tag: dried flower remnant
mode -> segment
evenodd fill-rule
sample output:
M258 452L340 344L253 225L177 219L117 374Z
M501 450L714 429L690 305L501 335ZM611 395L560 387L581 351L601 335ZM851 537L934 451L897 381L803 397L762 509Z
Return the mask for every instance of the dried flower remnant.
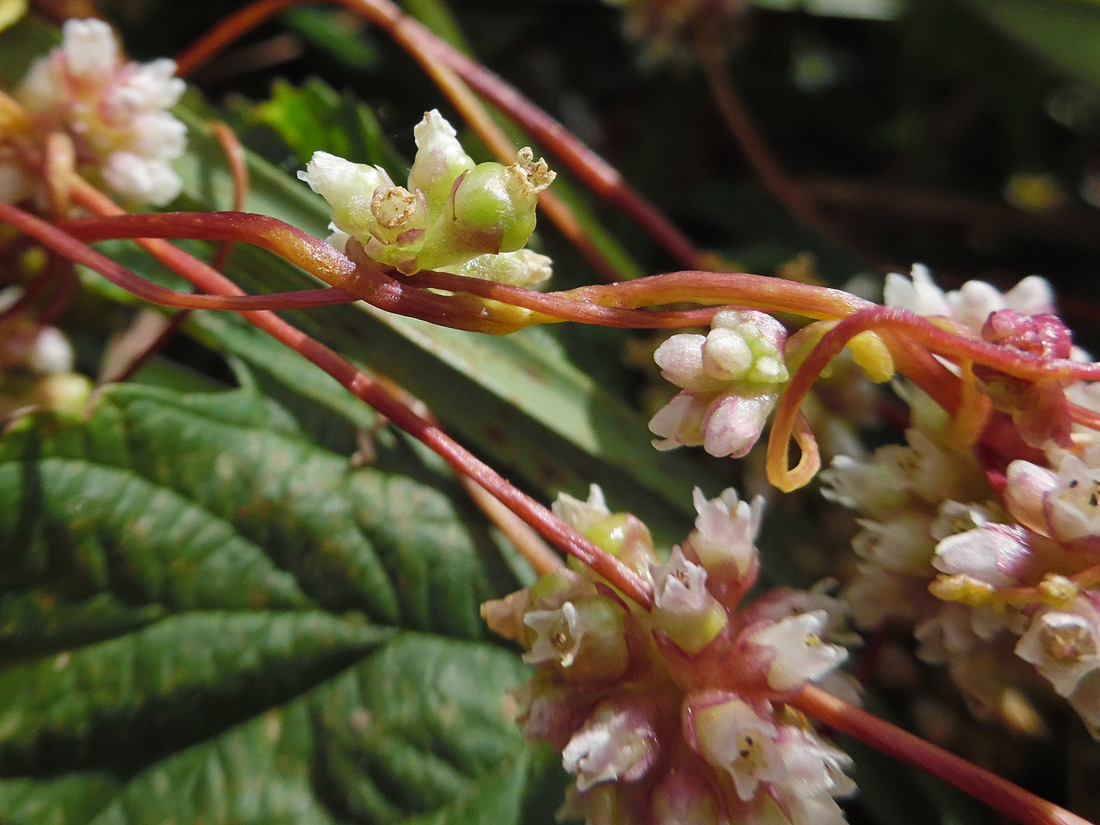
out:
M524 645L538 675L520 691L525 735L552 742L563 751L563 766L577 778L563 810L593 823L770 821L796 823L844 822L834 798L851 792L854 786L843 772L849 760L799 721L784 702L804 686L833 674L847 653L823 637L833 620L819 595L780 590L744 607L740 600L756 580L759 564L753 542L760 518L760 503L746 504L730 489L712 501L694 492L699 517L690 538L661 565L645 530L633 516L609 512L597 487L587 503L563 496L554 507L606 550L636 568L654 588L654 604L648 611L628 601L590 570L553 572L518 594L482 606L492 627ZM603 616L592 616L584 633L579 635L578 607L597 599L604 604ZM728 552L718 552L719 542L730 538ZM561 630L559 648L547 636ZM535 636L517 628L538 628Z
M334 212L330 242L354 256L357 245L368 260L392 267L405 274L432 269L526 287L550 277L550 259L524 248L534 229L538 193L550 186L556 174L528 148L521 149L512 165L488 162L475 165L459 144L454 128L434 109L413 129L418 150L405 187L395 184L383 168L356 163L319 151L297 176L328 201Z
M183 184L171 165L186 149L186 126L166 110L177 103L185 88L183 81L175 77L175 62L164 58L141 64L123 59L110 26L98 20L68 20L62 28L62 44L34 63L14 95L26 112L4 126L4 142L0 147L0 200L17 203L35 193L42 178L41 172L27 162L45 143L48 135L61 133L71 140L77 166L128 202L161 206L176 198Z

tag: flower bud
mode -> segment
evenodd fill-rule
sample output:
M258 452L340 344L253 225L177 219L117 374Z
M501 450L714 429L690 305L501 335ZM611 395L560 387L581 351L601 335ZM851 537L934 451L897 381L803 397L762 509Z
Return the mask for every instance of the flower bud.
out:
M432 210L437 211L445 208L455 184L460 175L474 168L474 162L465 152L457 139L455 129L436 109L425 113L422 121L413 129L414 139L418 150L408 176L408 188L413 192L421 192Z

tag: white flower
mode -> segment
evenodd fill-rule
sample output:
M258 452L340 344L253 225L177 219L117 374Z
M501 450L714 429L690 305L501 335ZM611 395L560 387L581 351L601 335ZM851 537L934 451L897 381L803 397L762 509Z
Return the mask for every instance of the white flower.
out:
M636 706L604 702L572 737L562 753L564 770L577 776L576 785L578 790L584 792L597 783L616 780L633 781L644 775L657 757L657 735L645 713Z
M362 252L352 249L350 254L364 254L369 260L411 275L423 270L435 270L517 285L528 285L545 279L550 273L549 258L522 249L534 230L537 194L550 185L555 176L543 160L536 161L530 149L521 149L511 166L490 162L475 165L457 140L454 128L434 109L413 129L418 150L405 186L396 185L383 168L356 163L319 151L298 175L329 203L334 213L333 224L339 233L329 241L345 247L349 236L360 243Z
M1033 665L1048 679L1059 694L1066 697L1072 694L1085 676L1100 668L1100 616L1087 600L1080 596L1068 611L1046 610L1036 615L1016 646L1016 654Z
M742 700L733 698L727 701L692 709L695 743L696 749L708 763L729 773L733 780L738 797L743 801L751 800L762 782L782 781L786 771L776 740L778 729L774 723L761 716Z
M1070 453L1066 454L1059 467L1056 485L1047 495L1045 508L1052 535L1059 540L1065 542L1100 535L1100 445L1094 445L1080 457Z
M523 655L523 660L530 664L539 664L555 662L566 669L573 664L580 649L586 629L582 626L576 606L571 602L566 601L559 609L528 612L524 617L524 623L537 633L530 651Z
M709 595L706 586L707 574L705 568L686 560L680 547L674 547L667 565L650 565L654 588L654 604L656 609L678 615L695 615L700 613L707 604Z
M828 615L824 609L785 618L750 633L747 640L756 645L770 649L771 656L768 668L767 682L769 687L778 691L792 690L819 679L842 663L847 658L847 651L840 647L823 642L820 636L827 623Z
M951 318L977 336L991 313L1006 309L1027 315L1049 313L1053 311L1053 292L1048 282L1037 276L1028 276L1005 294L983 281L968 281L959 290L946 293L934 283L927 267L915 263L908 279L900 274L892 273L887 275L884 291L884 301L887 306L902 308L922 316L943 316Z
M902 510L897 513L880 521L859 518L858 523L863 529L853 538L852 547L859 556L874 562L891 571L913 575L920 575L926 570L936 544L929 532L932 515L922 511Z
M844 772L853 765L848 755L836 748L826 744L810 732L791 726L782 726L778 743L786 774L782 782L775 783L791 798L804 796L829 798L848 795L855 790L855 782Z
M740 500L736 491L731 488L723 491L718 498L708 500L698 487L693 492L693 502L698 515L695 521L695 528L685 542L697 556L704 568L713 571L728 562L734 565L739 576L743 576L749 569L757 554L754 542L763 516L764 498L758 495L751 504Z

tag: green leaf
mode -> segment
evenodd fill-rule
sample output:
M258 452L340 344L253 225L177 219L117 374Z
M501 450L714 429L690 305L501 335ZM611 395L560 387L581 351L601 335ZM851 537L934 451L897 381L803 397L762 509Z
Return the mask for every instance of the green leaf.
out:
M1000 29L1059 70L1096 86L1100 86L1100 50L1097 45L1100 40L1100 4L1094 0L964 0Z
M259 394L254 383L238 391L190 394L136 385L106 387L85 420L50 417L24 418L0 444L0 545L9 551L0 573L0 764L0 805L7 821L29 824L236 821L340 822L367 816L378 822L517 823L523 818L527 799L557 768L528 748L513 721L507 691L525 676L516 655L484 640L477 605L514 585L480 520L452 481L397 442L381 446L372 466L360 467L315 443L292 415ZM315 405L316 417L336 418L338 414Z

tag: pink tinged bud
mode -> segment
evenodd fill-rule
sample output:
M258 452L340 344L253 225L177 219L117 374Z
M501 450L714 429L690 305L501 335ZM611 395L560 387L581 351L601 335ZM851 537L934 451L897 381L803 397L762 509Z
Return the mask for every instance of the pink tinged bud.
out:
M738 380L743 379L752 368L754 360L753 354L748 344L742 336L732 329L715 328L706 336L702 348L702 367L707 376L721 381Z
M697 446L703 443L703 417L707 411L709 398L700 398L686 391L678 394L652 417L648 425L650 431L660 437L652 442L654 447L659 450L667 450L682 446Z
M1025 530L1016 525L989 524L982 527L945 538L937 544L932 564L940 572L949 575L962 575L994 587L1012 586L1020 582L1015 573L1027 563L1030 553Z
M575 775L578 790L584 792L597 783L613 781L631 782L643 777L655 761L659 751L656 733L644 711L635 704L608 701L601 704L572 738L563 751L563 766L566 771Z
M1100 535L1100 446L1093 446L1081 457L1068 453L1059 467L1056 489L1047 494L1045 512L1051 535L1059 541L1068 542Z
M653 627L669 636L670 640L687 653L695 654L713 640L728 624L728 617L724 608L708 591L706 585L707 574L704 568L685 559L680 547L675 547L667 565L650 566L654 587Z
M757 549L754 543L763 515L764 499L758 495L751 504L740 500L736 491L731 488L726 490L717 498L708 500L698 487L693 492L693 503L698 514L695 523L695 529L689 536L686 543L694 553L704 568L711 572L732 564L739 576L743 576L749 571L757 557Z
M1056 490L1058 483L1058 476L1044 467L1025 461L1018 460L1011 463L1005 478L1003 497L1004 503L1014 519L1027 528L1049 537L1049 528L1046 521L1046 497Z
M717 696L704 696L695 704L689 699L684 711L684 723L688 740L699 755L713 767L726 771L733 780L738 797L745 802L752 799L761 783L782 780L785 771L780 753L775 741L779 729L771 721L762 717L749 705L737 698L711 703Z
M706 409L701 422L703 437L702 445L707 453L716 457L742 457L748 453L761 436L768 417L778 400L780 392L773 390L761 390L753 392L722 394L712 401Z
M661 343L654 353L654 359L664 378L682 389L695 393L715 392L726 386L727 380L721 376L710 376L704 368L704 349L710 337L697 334L681 333L672 336Z
M1072 334L1059 317L1052 314L1024 315L1009 309L1003 309L991 313L981 328L982 339L1036 356L1052 358L1069 358L1072 350Z
M819 679L840 665L847 658L847 653L843 648L823 642L820 635L827 623L828 615L823 609L786 618L757 630L751 631L746 642L764 648L768 659L767 685L774 690L785 691L794 690Z
M1015 651L1018 656L1036 667L1060 695L1069 696L1086 675L1100 668L1100 639L1096 613L1087 602L1080 598L1073 606L1073 612L1048 610L1036 615L1016 646Z

